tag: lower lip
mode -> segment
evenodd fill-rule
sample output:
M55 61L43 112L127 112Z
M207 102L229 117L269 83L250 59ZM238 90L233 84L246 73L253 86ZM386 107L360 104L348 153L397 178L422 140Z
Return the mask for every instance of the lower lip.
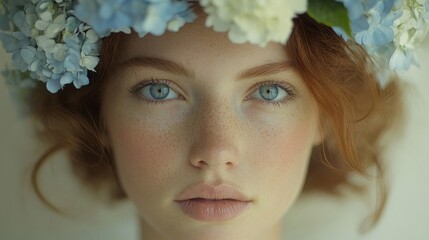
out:
M249 202L234 200L217 200L195 199L190 200L178 201L178 203L185 214L197 220L204 221L226 221L234 218L242 214L249 205L251 203Z

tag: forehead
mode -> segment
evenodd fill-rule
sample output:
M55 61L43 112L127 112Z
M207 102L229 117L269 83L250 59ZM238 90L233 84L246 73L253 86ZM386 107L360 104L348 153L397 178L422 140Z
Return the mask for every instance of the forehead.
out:
M167 32L161 36L148 35L140 39L137 34L127 35L120 45L122 54L121 59L123 61L134 58L144 56L154 57L172 60L194 68L210 66L212 68L230 68L232 62L235 69L241 69L272 62L277 62L288 59L283 45L276 43L270 43L265 47L260 47L249 43L243 44L238 44L232 43L228 37L228 33L222 32L216 32L211 28L205 27L205 15L199 12L197 20L192 23L188 23L177 32Z

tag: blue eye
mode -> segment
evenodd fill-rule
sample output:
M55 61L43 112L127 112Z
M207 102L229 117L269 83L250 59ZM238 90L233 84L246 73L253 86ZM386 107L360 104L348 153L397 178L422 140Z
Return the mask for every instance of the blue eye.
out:
M279 92L279 87L274 85L270 85L272 86L263 86L259 88L259 92L263 99L264 98L266 100L272 100L276 98L278 96Z
M170 82L163 80L153 80L149 80L151 81L141 83L131 89L130 88L130 92L137 96L140 100L151 103L159 103L171 99L175 99L180 96L170 87Z
M170 91L169 86L164 84L154 84L150 86L149 92L151 96L152 97L156 99L163 99L168 96L168 95Z
M263 82L258 84L257 88L250 96L252 97L260 100L267 103L272 103L276 104L288 102L293 96L294 98L294 89L286 84L287 83L274 81L269 81L267 82Z

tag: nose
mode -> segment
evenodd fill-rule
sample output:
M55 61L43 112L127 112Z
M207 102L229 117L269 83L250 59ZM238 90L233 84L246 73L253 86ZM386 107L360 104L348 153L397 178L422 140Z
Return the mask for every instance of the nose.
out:
M201 169L207 168L210 169L229 169L235 167L239 163L240 128L239 119L237 115L231 107L225 107L225 104L213 104L209 106L207 104L200 108L194 119L192 131L194 136L194 142L190 149L189 160L192 166Z

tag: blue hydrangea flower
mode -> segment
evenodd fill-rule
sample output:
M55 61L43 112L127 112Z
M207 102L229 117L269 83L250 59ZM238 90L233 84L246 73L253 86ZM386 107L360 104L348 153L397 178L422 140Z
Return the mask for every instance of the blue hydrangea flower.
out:
M380 1L372 0L341 0L347 9L350 20L353 36L357 43L364 45L373 58L380 62L382 69L387 66L391 69L404 70L408 69L412 65L417 65L413 51L417 43L422 42L426 37L429 30L429 0L384 0ZM337 32L342 35L340 31Z
M4 47L7 52L12 53L12 60L15 67L15 68L20 70L21 71L27 71L28 69L28 65L24 60L21 54L21 50L27 47L34 47L35 43L33 39L29 38L26 36L21 32L15 32L10 34L6 33L0 33L0 40L4 43Z
M32 45L29 40L29 38L25 36L22 32L15 32L11 34L0 32L0 40L5 44L3 44L6 51L10 53L14 53L22 48L27 45Z
M107 36L112 32L117 32L121 31L129 33L131 28L138 33L141 37L149 33L156 35L161 35L167 30L176 31L187 22L191 22L197 17L192 11L188 11L188 1L184 0L147 0L143 1L121 0L80 0L75 9L75 13L76 17L90 25L98 34L103 37Z
M365 45L380 45L394 41L393 40L394 34L392 26L393 26L393 21L398 17L398 13L391 12L383 17L385 7L383 2L378 2L375 6L368 11L369 18L368 22L369 26L367 30L361 31L356 34L355 38L358 43Z
M14 2L6 0L0 2L6 11L6 16L13 25L14 32L0 32L0 38L7 52L12 53L12 59L15 69L23 73L27 73L26 78L44 82L48 90L53 93L58 91L68 84L73 84L77 89L88 84L89 80L87 76L88 70L94 71L99 59L100 36L87 25L79 20L73 15L72 0L57 0L53 1L49 0L27 1L23 0Z
M184 0L81 0L76 4L71 0L0 0L0 18L11 24L2 25L1 28L11 30L0 34L0 38L7 52L11 53L14 66L19 71L28 73L28 78L44 82L48 90L54 94L66 85L71 84L78 88L88 84L89 80L87 76L88 70L94 71L99 61L100 38L108 35L112 32L123 31L129 33L132 27L141 36L150 33L157 35L163 34L167 30L176 31L187 22L193 21L196 17L194 13L189 10L188 1Z
M169 22L174 20L177 18L183 20L184 23L188 22L192 22L195 18L194 12L187 11L188 7L187 1L171 1L151 0L150 4L134 1L133 7L131 13L133 16L133 23L132 28L139 34L140 38L148 33L155 35L162 35L168 28ZM174 30L173 28L168 30ZM177 31L179 29L176 27Z
M394 5L402 0L385 0L381 1L369 0L343 0L344 5L347 9L351 24L352 32L357 43L365 45L381 45L392 42L394 37L393 22L403 14L399 11L394 11Z
M29 37L34 36L34 32L33 27L38 18L37 15L36 10L34 5L27 5L23 10L16 12L13 16L13 22L17 29Z
M103 37L109 35L113 31L117 31L128 28L132 24L132 20L130 17L130 12L132 8L132 1L128 0L82 0L75 6L75 16L82 21L85 22L93 28L99 35Z

